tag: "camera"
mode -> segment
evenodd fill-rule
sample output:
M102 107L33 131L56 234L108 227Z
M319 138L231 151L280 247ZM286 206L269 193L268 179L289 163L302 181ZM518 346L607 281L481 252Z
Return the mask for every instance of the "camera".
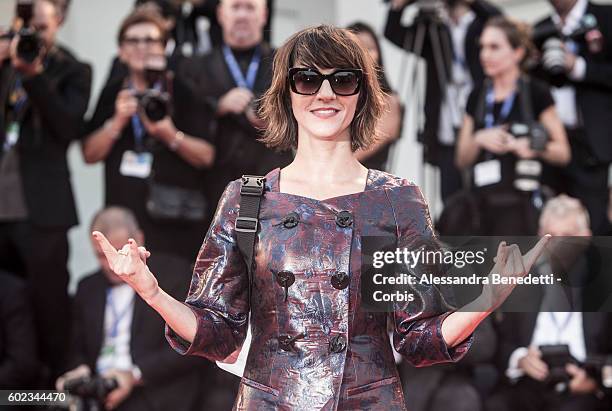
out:
M533 192L541 187L540 179L542 172L542 165L540 161L534 159L530 160L526 159L517 159L515 167L515 175L514 186L517 190ZM530 148L537 152L545 151L546 145L550 138L548 132L541 124L537 123L527 124L517 122L508 124L508 132L516 138L522 137L526 137L530 139Z
M559 32L558 28L552 23L542 26L535 31L532 36L534 43L540 47L542 51L541 61L543 68L553 76L560 76L566 73L565 60L565 49L564 42L573 40L576 41L583 40L589 31L597 29L598 25L597 19L591 14L586 14L581 19L578 27L572 33L565 35Z
M16 15L23 23L23 28L18 33L10 32L4 35L3 38L13 38L17 33L19 36L19 40L16 49L18 57L26 62L31 63L39 56L42 50L43 46L42 40L39 36L35 29L31 28L31 21L33 17L33 0L18 0L16 6Z
M549 373L545 383L555 388L556 392L564 392L567 388L567 384L571 378L570 377L566 370L566 365L569 363L577 364L577 362L570 353L568 344L560 344L558 345L541 345L539 348L542 355L542 361L546 363L549 369Z
M118 381L114 378L105 378L98 376L94 376L90 377L83 377L67 380L64 385L65 391L71 394L84 399L92 399L103 402L107 395L112 391L118 387Z
M144 70L147 89L144 93L140 93L135 95L140 105L148 118L154 122L160 121L170 114L171 110L171 101L170 94L165 91L168 87L168 74L166 70L166 61L164 56L149 56L146 61Z

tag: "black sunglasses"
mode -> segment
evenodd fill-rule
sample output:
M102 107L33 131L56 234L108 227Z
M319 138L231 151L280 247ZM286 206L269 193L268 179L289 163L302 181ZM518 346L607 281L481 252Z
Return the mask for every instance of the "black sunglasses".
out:
M329 74L325 75L313 68L290 68L288 74L291 89L294 93L302 95L315 95L319 90L324 80L328 80L333 91L336 95L345 96L351 96L359 93L364 71L360 69L339 69Z

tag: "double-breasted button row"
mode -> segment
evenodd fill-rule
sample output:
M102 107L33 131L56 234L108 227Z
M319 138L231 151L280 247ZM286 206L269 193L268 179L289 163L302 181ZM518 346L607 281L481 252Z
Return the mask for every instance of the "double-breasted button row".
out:
M284 270L276 273L275 277L277 284L283 288L285 292L284 296L284 300L287 301L288 295L288 288L295 283L295 275L289 271ZM341 290L347 288L350 282L350 277L346 272L342 271L336 271L331 277L331 283L334 288Z
M298 214L294 212L292 212L288 214L283 218L282 223L285 228L290 229L295 228L298 224L300 220L300 218Z
M284 351L290 352L289 351L294 351L294 345L295 341L301 338L305 337L304 333L301 333L297 335L292 337L288 335L282 335L278 337L279 348L280 348Z

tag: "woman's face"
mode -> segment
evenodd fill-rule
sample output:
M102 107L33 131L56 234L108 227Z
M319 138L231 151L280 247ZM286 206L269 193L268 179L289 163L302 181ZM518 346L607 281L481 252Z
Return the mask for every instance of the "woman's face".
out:
M376 41L369 33L365 32L359 32L357 36L361 45L366 49L374 61L378 64L380 56L380 52L377 47Z
M149 23L141 23L132 26L127 29L121 42L119 55L121 59L128 67L132 72L143 72L145 63L150 56L159 56L164 54L164 48L162 39L162 35L159 29L156 25Z
M291 101L293 114L298 124L299 135L305 132L311 137L316 139L329 141L336 140L350 140L349 128L354 117L359 95L345 96L336 95L332 89L328 80L324 80L318 92L313 95L303 95L297 94L291 91ZM336 71L333 69L317 69L323 74L328 74Z
M486 75L490 77L495 77L507 72L508 70L512 70L520 67L520 63L524 55L524 49L520 48L514 49L509 42L507 37L501 29L494 27L487 27L483 32L480 39L481 47L480 58L483 69Z

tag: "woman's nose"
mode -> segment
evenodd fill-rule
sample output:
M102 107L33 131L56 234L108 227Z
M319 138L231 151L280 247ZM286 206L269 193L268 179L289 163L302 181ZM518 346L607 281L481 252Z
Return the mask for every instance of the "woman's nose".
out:
M317 95L318 98L325 99L335 99L336 95L331 87L329 80L325 79L322 84L320 89Z

